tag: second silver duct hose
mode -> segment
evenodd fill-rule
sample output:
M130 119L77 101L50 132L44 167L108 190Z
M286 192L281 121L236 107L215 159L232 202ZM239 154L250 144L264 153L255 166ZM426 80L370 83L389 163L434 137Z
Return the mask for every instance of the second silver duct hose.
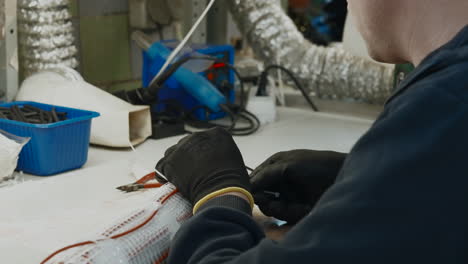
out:
M341 46L329 47L321 47L313 44L304 38L293 22L285 13L276 0L228 0L229 6L234 19L254 50L255 54L269 64L279 64L294 72L309 90L321 98L342 99L350 99L372 103L382 104L390 96L394 82L394 69L390 67L353 55L345 51Z

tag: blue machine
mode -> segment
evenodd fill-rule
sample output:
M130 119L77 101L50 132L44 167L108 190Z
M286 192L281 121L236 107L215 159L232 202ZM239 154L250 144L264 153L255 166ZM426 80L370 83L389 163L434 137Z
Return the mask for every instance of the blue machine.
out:
M169 102L176 102L182 106L185 111L189 112L193 111L194 116L200 120L212 120L222 118L225 114L220 107L221 104L232 103L235 101L235 93L234 89L235 77L233 71L223 63L215 63L209 69L199 73L194 73L190 70L183 67L180 68L165 82L163 87L159 90L157 103L152 106L152 111L156 113L166 111ZM169 41L153 43L148 50L143 52L143 74L142 78L144 87L148 87L151 81L161 68L172 50L176 46L177 42ZM190 48L197 53L218 58L232 65L234 62L234 47L227 45L220 46L198 45L192 45ZM201 107L205 107L209 109L209 114Z

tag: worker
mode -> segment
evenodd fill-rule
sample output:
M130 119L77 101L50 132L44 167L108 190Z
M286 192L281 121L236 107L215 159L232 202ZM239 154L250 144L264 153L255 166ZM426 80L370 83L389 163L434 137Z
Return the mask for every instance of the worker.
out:
M169 264L244 264L315 263L320 264L365 263L468 263L468 0L348 0L349 9L367 43L370 55L378 61L391 63L410 62L418 67L400 85L386 103L383 112L347 155L337 153L300 150L276 154L255 170L249 179L242 156L230 135L221 128L191 135L169 149L157 166L194 206L194 215L179 231L173 241L169 259ZM262 230L251 217L254 195L260 208L269 215L300 222L278 242L266 239Z

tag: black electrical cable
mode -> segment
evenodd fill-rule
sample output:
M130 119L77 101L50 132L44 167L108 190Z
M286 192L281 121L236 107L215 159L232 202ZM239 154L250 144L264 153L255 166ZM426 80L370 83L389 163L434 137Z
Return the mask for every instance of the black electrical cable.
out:
M209 56L188 56L180 59L174 63L162 74L157 78L153 87L150 87L150 93L157 93L160 87L181 67L187 62L191 60L208 60L222 63L231 70L232 70L239 80L241 93L240 105L236 111L232 111L234 106L229 104L220 106L227 115L228 115L231 120L231 126L225 126L207 121L202 121L194 122L193 119L191 124L198 128L197 123L203 123L211 127L218 126L223 127L229 131L234 135L250 135L259 130L261 124L259 120L256 116L245 109L246 101L246 95L245 86L242 77L236 68L232 65L224 61L224 60ZM246 120L250 125L244 128L236 128L239 119ZM192 114L197 108L188 114Z
M239 136L243 136L250 135L258 131L260 127L260 121L256 116L245 109L237 113L234 106L222 105L223 110L231 120L231 125L225 125L208 121L204 121L198 120L192 117L187 119L187 123L188 125L198 129L207 129L215 127L220 127L224 128L229 131L232 135ZM247 121L248 125L244 127L237 127L239 118ZM207 112L211 110L205 107L200 107L195 109L204 108Z
M133 104L144 104L146 105L155 103L160 89L164 86L164 84L175 72L187 62L191 60L207 60L222 63L231 70L232 70L239 80L241 93L240 98L240 105L226 104L220 106L221 108L231 120L231 124L229 126L225 126L208 121L201 121L194 118L193 113L200 108L199 107L187 112L184 109L181 113L185 121L196 128L201 126L208 127L212 127L216 126L223 127L229 131L234 135L249 135L255 133L260 127L261 123L257 117L245 109L246 105L246 91L243 78L235 67L224 60L206 55L207 56L187 56L180 59L168 67L168 69L164 72L155 80L154 84L147 88L141 88L133 91L116 94L119 97ZM246 127L236 127L240 119L247 121L249 125ZM164 113L163 119L170 118L171 115L166 115L169 113ZM211 111L205 107L207 113Z
M240 92L240 107L241 109L245 109L246 105L246 93L244 80L239 72L236 67L228 63L223 62L226 66L227 67L232 70L238 79L239 80Z
M316 112L320 111L319 110L310 97L303 86L292 72L286 68L280 65L269 65L263 72L259 82L259 86L258 95L264 95L266 88L266 84L268 75L270 70L278 69L282 71L287 74L301 92L309 105Z
M237 136L241 136L250 135L254 133L258 130L260 126L260 122L257 117L253 114L246 110L240 110L240 106L230 105L222 105L221 107L230 119L231 121L230 125L226 125L212 122L199 120L194 116L194 112L201 109L205 110L205 113L209 113L210 109L205 106L198 106L194 108L189 111L184 113L184 110L179 107L180 113L181 111L183 116L182 118L188 125L197 129L207 129L215 127L221 127L227 129L232 134ZM248 125L243 127L237 127L239 118L240 119L247 121ZM169 106L173 103L175 104L174 107L178 107L177 103L169 101L163 102ZM163 117L167 118L167 115ZM207 116L205 114L205 119Z
M236 128L236 126L239 116L237 116L233 113L229 107L223 105L223 106L220 107L227 113L231 120L231 124L227 129L228 131L232 131L233 132Z
M248 135L255 134L253 133L257 132L260 127L260 120L253 114L247 110L245 109L240 109L237 112L229 111L227 109L231 108L228 106L222 110L226 109L225 111L230 117L232 121L232 122L231 126L227 129L230 131L235 135L243 136ZM249 126L242 128L236 128L237 122L239 119L243 119L249 123Z

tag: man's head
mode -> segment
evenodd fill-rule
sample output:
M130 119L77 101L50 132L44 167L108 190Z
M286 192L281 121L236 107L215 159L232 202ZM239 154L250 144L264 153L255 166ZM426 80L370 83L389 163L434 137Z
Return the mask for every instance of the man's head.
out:
M349 10L367 44L370 56L378 61L391 63L408 62L418 63L431 52L449 41L462 28L468 24L468 0L348 0Z
M370 56L379 61L397 60L398 54L394 54L395 52L394 48L397 44L396 33L398 24L402 11L402 7L398 5L406 0L348 0L349 11L356 23L358 28L367 44Z

